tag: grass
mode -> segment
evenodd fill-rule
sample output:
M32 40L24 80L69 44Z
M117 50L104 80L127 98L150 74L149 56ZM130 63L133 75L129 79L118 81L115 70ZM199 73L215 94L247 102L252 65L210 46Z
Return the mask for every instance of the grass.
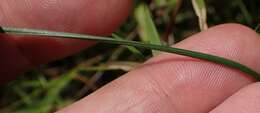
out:
M207 20L207 14L206 5L204 0L192 0L192 4L196 14L198 16L199 24L201 30L205 30L208 29Z
M54 111L75 101L91 93L100 87L106 84L125 73L144 61L143 59L147 59L154 55L150 50L130 47L125 47L101 43L94 46L78 54L40 67L27 73L16 80L6 85L1 87L0 102L0 113L48 113ZM153 44L158 43L158 37L161 37L161 44L165 45L169 43L169 39L174 43L176 43L195 33L199 32L201 28L201 22L210 26L217 24L228 22L235 22L243 24L257 30L260 22L260 8L256 5L260 2L256 0L246 1L247 0L218 1L213 1L205 0L204 3L207 14L207 21L199 21L198 17L201 18L195 13L192 1L172 0L156 0L147 5L150 10L141 13L151 14L144 18L150 19L149 27L140 27L142 19L137 20L134 13L129 18L129 20L115 33L121 35L114 35L115 39L124 39L144 42L143 37L140 33L140 30L157 34L154 40L157 40ZM139 12L137 11L142 3L136 0L134 12ZM98 51L107 51L102 53ZM226 7L222 7L224 3ZM151 30L151 26L155 27ZM148 41L154 39L147 39ZM73 94L69 92L75 92Z
M138 26L139 28L140 40L141 38L143 42L146 42L151 44L162 45L161 40L151 15L149 8L147 5L148 4L139 4L135 11L135 16L139 26ZM160 54L160 52L155 50L152 50L154 56Z

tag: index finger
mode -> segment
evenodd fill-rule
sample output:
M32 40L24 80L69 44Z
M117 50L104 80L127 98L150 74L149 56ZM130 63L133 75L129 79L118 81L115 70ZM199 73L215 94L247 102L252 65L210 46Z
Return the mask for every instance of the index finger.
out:
M87 112L96 113L207 113L230 96L241 88L253 82L245 73L220 65L202 60L195 59L172 54L162 54L150 60L142 66L130 72L91 95L57 113L83 113ZM259 48L260 37L252 30L243 26L235 24L227 24L214 27L202 32L187 39L174 46L177 47L212 54L235 60L250 67L259 72L260 72L260 61L257 59L260 57Z

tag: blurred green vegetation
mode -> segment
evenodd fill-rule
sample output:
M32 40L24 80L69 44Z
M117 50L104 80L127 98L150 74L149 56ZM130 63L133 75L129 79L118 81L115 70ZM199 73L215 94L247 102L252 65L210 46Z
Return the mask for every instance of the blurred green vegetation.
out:
M119 77L152 56L152 52L148 50L138 49L130 47L125 47L100 43L82 52L72 56L49 64L43 65L27 73L16 80L1 87L0 100L0 113L49 113L68 105L86 96L106 84ZM113 36L119 39L123 37L129 40L133 40L147 42L171 45L180 41L191 35L200 31L200 23L198 14L195 13L194 9L196 9L190 0L146 0L144 5L141 0L136 0L134 9L132 14L127 21ZM259 30L260 14L259 0L205 0L204 6L206 10L207 16L206 24L209 26L230 22L243 24L252 28ZM200 12L201 8L201 4L197 4L199 7L197 12ZM144 9L140 8L142 3ZM161 40L158 40L160 36Z

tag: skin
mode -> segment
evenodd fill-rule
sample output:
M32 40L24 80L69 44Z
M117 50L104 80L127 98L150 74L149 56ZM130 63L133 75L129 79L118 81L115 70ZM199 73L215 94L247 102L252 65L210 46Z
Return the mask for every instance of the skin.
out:
M252 79L247 75L237 70L232 69L214 63L173 54L164 53L149 60L142 65L109 84L87 97L57 112L60 113L204 113L208 112L213 113L259 113L260 98L259 95L260 83L254 83ZM77 0L77 2L69 0L58 1L42 0L42 2L36 2L32 0L22 0L18 1L12 0L0 0L0 15L0 25L6 26L19 27L39 28L44 29L101 35L109 34L117 28L126 18L132 4L132 0ZM93 42L80 41L76 40L46 39L36 39L28 37L21 38L1 35L0 48L0 73L3 73L1 79L3 81L9 80L19 74L31 68L40 64L49 62L72 54L92 45ZM260 53L258 52L260 47L260 36L250 29L244 26L236 24L225 24L210 28L210 29L194 35L174 46L177 47L216 55L235 60L250 67L260 73Z

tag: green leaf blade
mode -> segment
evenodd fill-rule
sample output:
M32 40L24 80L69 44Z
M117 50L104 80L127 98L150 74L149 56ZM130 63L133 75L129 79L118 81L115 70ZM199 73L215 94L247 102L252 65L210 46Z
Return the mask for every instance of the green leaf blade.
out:
M141 59L145 59L145 57L139 50L132 46L127 46L128 50L130 51L136 56ZM119 40L123 40L124 39L119 36L120 35L112 34L112 35L113 37Z
M152 19L151 14L147 5L143 4L142 4L136 9L135 13L136 19L139 25L139 32L141 36L141 39L145 42L152 44L162 45L161 42L159 34ZM153 51L153 55L155 55L159 54L159 51Z

